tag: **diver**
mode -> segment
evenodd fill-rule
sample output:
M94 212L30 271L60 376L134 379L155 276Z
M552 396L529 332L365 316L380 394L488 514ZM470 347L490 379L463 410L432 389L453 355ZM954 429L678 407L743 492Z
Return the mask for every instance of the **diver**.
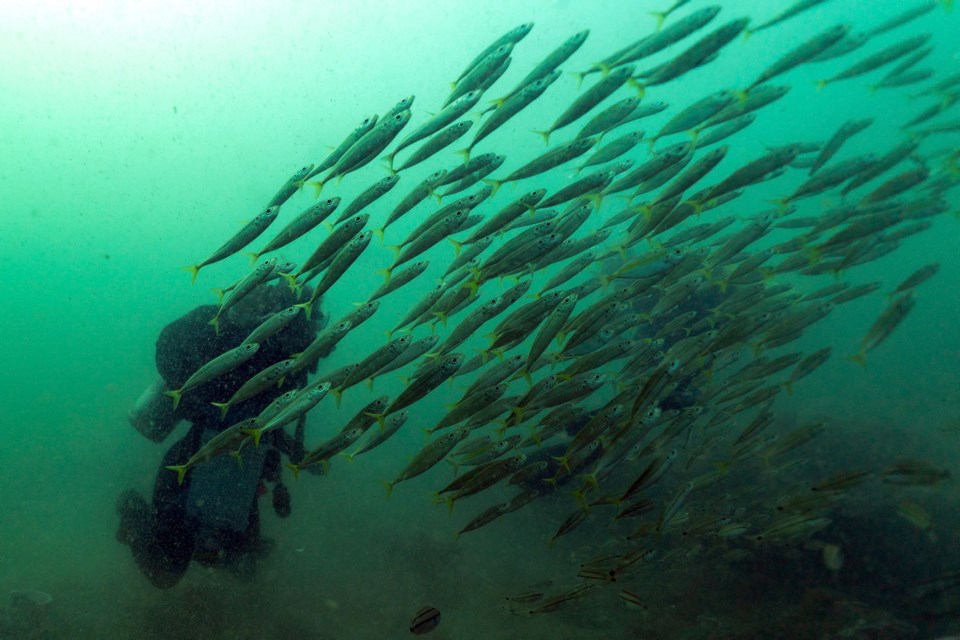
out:
M305 349L328 321L315 302L311 320L302 313L280 331L262 341L256 354L234 370L184 393L177 408L164 391L180 388L193 372L215 357L241 344L251 331L271 315L298 302L291 291L279 282L260 286L220 317L219 334L209 322L217 312L217 305L200 306L166 326L159 335L156 348L157 381L144 392L129 415L129 422L144 436L155 442L162 442L182 419L192 424L188 432L166 451L156 478L151 503L132 489L124 491L116 502L121 521L116 536L120 542L129 545L140 571L158 588L172 588L184 574L193 559L206 566L225 566L240 575L251 575L257 559L269 553L272 541L260 537L259 500L272 484L272 506L279 518L290 515L290 495L281 478L281 453L296 463L304 454L303 442L304 420L300 420L292 437L282 428L266 433L259 447L242 446L239 460L223 454L189 469L182 484L168 466L184 463L209 439L228 426L256 416L283 392L304 386L317 365L287 376L280 388L276 386L228 409L224 420L212 402L223 402L256 373Z

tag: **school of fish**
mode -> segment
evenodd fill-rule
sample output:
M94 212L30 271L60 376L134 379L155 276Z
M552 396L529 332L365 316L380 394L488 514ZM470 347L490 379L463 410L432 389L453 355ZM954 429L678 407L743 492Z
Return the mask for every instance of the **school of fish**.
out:
M751 38L827 1L800 0L761 20L729 14L717 3L675 15L690 0L679 0L657 15L659 26L592 65L576 57L590 33L558 34L557 45L514 87L497 83L534 25L521 24L478 52L460 72L445 103L417 111L411 94L384 113L363 118L328 156L295 172L249 223L189 270L195 280L202 268L253 249L257 265L224 292L213 326L230 306L277 275L313 294L265 321L248 339L196 371L172 399L237 367L322 297L358 297L353 268L360 256L381 251L384 282L348 315L332 321L308 348L264 370L220 406L222 411L270 388L290 372L306 368L387 305L398 319L387 338L353 363L321 370L306 388L288 390L257 418L231 425L175 470L180 476L214 456L257 445L263 432L285 427L311 411L323 412L325 431L293 472L318 464L328 473L335 457L368 455L407 424L429 427L430 439L411 459L395 460L389 492L448 460L457 474L434 494L458 516L460 535L485 527L541 500L566 500L551 537L558 538L592 521L620 534L610 553L577 567L577 582L558 592L507 596L512 609L533 614L557 611L614 582L626 606L645 606L628 579L644 565L709 552L740 539L756 544L790 544L831 526L831 516L851 492L869 483L930 486L949 474L924 460L900 459L878 469L855 469L811 483L798 480L806 444L834 426L821 422L780 428L772 406L840 350L862 366L922 300L921 286L939 272L939 263L920 265L896 284L857 280L867 266L948 216L960 179L960 147L935 145L960 129L948 116L960 99L960 74L942 75L920 64L933 50L930 34L912 29L942 10L934 0L905 3L901 14L875 25L825 24L805 40L757 50ZM876 91L911 91L921 108L895 141L877 140L874 153L850 157L842 147L855 136L869 136L877 113L841 123L827 140L807 141L800 130L784 131L781 144L736 167L724 162L728 150L775 102L789 98L792 69L819 64L823 100L841 82L868 82ZM700 96L692 85L678 104L657 101L657 88L703 66L770 51L764 72L744 86ZM887 297L886 307L856 345L795 346L840 305L871 295ZM543 130L502 145L525 154L497 154L497 129L563 82L572 71L582 86L565 110L538 118ZM408 379L400 394L373 398L352 416L339 413L341 399L352 387L394 371ZM417 412L450 380L460 397L439 421L424 426ZM743 207L739 198L775 181L785 185L767 207ZM317 248L296 265L279 259L277 251L307 235ZM360 185L352 174L383 161L383 178ZM285 203L299 191L318 200L300 213ZM360 193L349 201L331 193L342 183ZM288 222L260 247L252 244L284 219ZM836 276L827 286L804 286L822 274ZM394 225L403 217L414 229L403 238Z

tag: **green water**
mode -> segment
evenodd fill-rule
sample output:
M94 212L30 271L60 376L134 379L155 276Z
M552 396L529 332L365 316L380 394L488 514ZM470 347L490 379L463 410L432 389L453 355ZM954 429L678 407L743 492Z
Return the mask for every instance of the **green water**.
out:
M126 413L155 375L154 343L161 328L196 306L214 302L209 290L245 275L247 259L239 255L204 269L194 287L180 267L203 258L248 221L297 167L319 160L363 119L415 93L412 128L439 109L458 73L483 47L520 22L534 21L534 31L515 47L511 67L483 99L505 93L552 48L581 28L592 34L562 70L579 71L655 28L649 13L667 2L596 0L393 2L228 4L51 2L0 6L3 107L0 116L2 230L3 446L0 461L0 606L6 589L42 589L55 597L45 621L48 638L400 638L418 608L429 603L444 612L435 638L788 637L780 616L797 619L793 638L825 637L790 587L793 568L810 585L883 611L887 603L870 592L884 570L876 558L916 569L889 574L920 579L959 569L955 480L927 490L872 487L857 494L843 514L874 534L868 544L848 531L826 530L815 538L842 547L845 565L833 576L808 542L750 549L752 560L734 562L708 554L653 566L637 579L652 603L645 613L622 607L611 584L569 610L538 616L506 611L503 598L549 580L554 591L574 583L580 561L623 550L622 533L601 520L548 546L550 536L575 505L567 494L552 496L458 540L453 535L482 508L509 497L478 497L452 514L431 504L431 493L453 476L446 463L397 488L387 501L383 487L424 443L421 429L432 425L466 386L443 387L411 409L411 421L393 441L351 464L337 459L329 476L290 479L294 516L283 522L263 508L263 530L277 545L252 584L195 565L173 591L155 591L138 573L127 548L115 541L115 496L130 486L148 495L167 444L151 444L127 425ZM843 274L853 284L881 280L881 291L838 308L789 349L807 352L832 345L832 360L774 405L778 417L792 424L825 419L830 430L804 452L807 479L837 470L881 467L898 457L920 458L953 469L958 447L960 340L960 225L955 191L949 210L893 253ZM846 119L874 116L877 122L844 146L838 158L888 150L901 140L900 125L932 102L908 99L918 86L869 92L881 72L816 90L815 81L905 36L930 31L935 50L923 63L942 77L958 68L957 14L939 9L839 60L799 67L772 82L793 86L786 98L759 111L756 125L725 141L730 150L708 184L779 144L825 140ZM641 123L652 134L678 109L716 90L745 86L778 55L838 21L866 29L904 9L905 3L835 0L767 31L730 43L715 62L647 92L644 100L665 100L672 108ZM477 147L508 155L499 177L543 151L543 142L529 131L544 128L577 96L577 82L567 73L539 100ZM322 370L364 358L452 258L448 242L429 252L433 271L382 302L378 315L343 341ZM942 264L938 275L918 289L916 308L861 369L846 359L887 303L885 295L910 273L930 261ZM323 302L334 319L347 313L377 286L392 254L375 241ZM308 444L319 443L373 396L360 385L348 392L339 411L328 398L310 416ZM803 171L791 171L724 207L724 215L752 216L802 182ZM456 145L410 171L371 211L383 216L428 172L457 163ZM377 160L323 191L348 201L386 173ZM724 9L711 27L743 15L765 20L786 2L718 0ZM535 186L554 191L573 175L564 168L497 192L496 208ZM896 503L920 502L934 518L932 531L921 531L896 516ZM279 252L302 261L325 232L319 229ZM921 635L954 630L950 616L912 621ZM315 201L307 188L282 207L283 222ZM403 238L425 211L423 204L388 232L388 241ZM801 216L838 203L830 194L799 201ZM376 382L375 393L396 395L405 383L394 373ZM921 154L957 144L956 132L924 140ZM806 293L835 280L789 276L784 279ZM487 342L478 335L463 347L471 355ZM553 136L565 142L587 118ZM665 62L693 39L653 57ZM491 282L487 296L511 284ZM601 211L620 211L613 197ZM707 4L693 1L679 16ZM747 474L742 485L765 482ZM625 86L609 102L630 95ZM591 219L581 234L601 225Z

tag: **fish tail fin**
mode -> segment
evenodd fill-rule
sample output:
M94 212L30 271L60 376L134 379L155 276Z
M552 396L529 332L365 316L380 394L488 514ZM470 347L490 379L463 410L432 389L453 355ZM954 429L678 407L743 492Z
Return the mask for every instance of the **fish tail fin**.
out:
M246 429L240 430L244 433L248 435L253 439L255 447L259 447L263 431L263 428L256 428L252 429Z
M474 279L461 285L470 289L470 297L472 298L476 296L480 286L479 275L477 275Z
M819 80L815 81L815 84L817 91L820 91L826 87L829 82L830 81L823 79L825 80Z
M627 255L626 251L628 247L627 243L621 243L613 247L613 248L618 254L624 263L627 259Z
M776 275L775 271L769 267L761 267L759 270L760 273L765 286L769 286L774 279Z
M460 255L462 249L463 243L452 238L447 238L454 247L455 257Z
M177 473L177 477L178 485L182 485L184 481L186 472L188 468L186 465L170 465L165 468Z
M856 363L865 369L866 365L866 353L864 349L862 349L856 353L848 355L848 359Z
M645 94L645 85L642 81L637 80L633 77L631 77L627 80L627 84L632 87L637 91L638 97L642 99Z
M181 388L176 390L169 390L164 392L164 394L171 398L173 402L173 408L175 411L178 407L182 394Z
M392 275L392 271L387 268L383 268L385 269L380 269L375 272L376 273L384 276L384 283L385 285L389 284Z
M379 240L382 246L384 242L384 237L385 227L380 227L372 230L372 232Z
M641 214L644 221L646 223L650 221L652 213L652 206L649 204L644 204L636 208L637 213Z
M588 74L588 72L577 72L569 71L568 74L576 78L577 82L577 88L579 91L585 78Z
M793 382L792 382L788 380L782 383L783 386L786 391L788 396L792 396L793 392Z
M396 483L397 482L393 482L387 481L383 483L386 489L388 499L391 497L393 489Z
M379 430L383 433L385 426L385 413L365 413L366 416L373 418L377 421Z
M586 497L590 489L590 485L586 482L584 485L570 493L570 494L575 500L578 506L584 510L589 508L589 504Z
M565 454L561 456L551 456L558 462L559 462L561 467L565 470L570 472L569 459Z
M463 149L455 151L455 154L462 155L465 163L469 161L471 150L470 146Z
M551 130L533 130L533 133L535 133L543 138L545 144L548 145L550 136L552 132Z
M343 389L339 388L331 389L330 393L334 395L336 407L339 409L341 405L343 393Z
M493 99L488 101L488 105L493 105L480 113L483 115L487 112L502 107L503 103L511 96L505 95L498 98Z
M321 195L322 191L325 181L321 179L321 180L312 181L305 183L312 186L314 190L314 197L317 198Z
M531 424L529 437L538 447L542 447L543 440L542 435L538 430L536 426Z
M397 152L396 150L382 157L381 159L386 162L387 168L391 175L395 175L396 172L393 168L393 161Z
M579 491L583 497L589 491L585 490L588 486L595 490L599 488L599 481L597 468L588 473L579 475L579 477L585 480L587 484ZM588 504L581 505L586 509L590 507Z
M660 31L667 16L667 12L663 11L650 11L649 14L656 20L655 31Z
M532 378L530 373L530 369L533 363L528 360L527 364L520 370L516 374L524 379L528 385L528 387L533 387Z
M191 274L191 283L194 285L200 270L201 266L199 265L188 265L180 268L185 271Z
M386 248L394 252L395 257L399 257L401 250L401 246L399 245L382 245Z
M212 288L209 290L217 296L217 304L220 305L222 301L225 294L225 290L221 288Z
M876 83L868 85L868 89L871 95L875 94L878 90L880 87L880 85Z
M295 275L288 273L280 274L283 278L287 280L289 288L290 288L291 292L296 292L297 282Z
M256 262L262 254L262 252L245 252L245 255L249 256L251 260L251 265L255 264Z
M213 326L215 330L216 335L220 336L219 314L207 322L208 324Z
M743 34L743 38L745 42L748 41L755 32L755 30L748 28L744 30Z
M597 193L585 195L584 198L593 203L595 212L601 208L604 197L604 192L597 192Z
M790 202L790 196L785 196L785 197L770 199L768 202L777 206L778 208L778 217L782 217L785 213L787 209Z
M306 319L310 320L312 312L312 301L306 301L308 302L298 304L293 306L303 309Z
M294 463L287 463L286 465L293 473L295 481L299 479L299 475L300 469L299 465Z
M743 107L746 103L748 99L750 90L752 89L752 86L745 89L732 91L733 95L737 102L738 106Z
M230 406L229 402L221 403L213 402L212 405L220 409L220 420L223 421L228 410Z

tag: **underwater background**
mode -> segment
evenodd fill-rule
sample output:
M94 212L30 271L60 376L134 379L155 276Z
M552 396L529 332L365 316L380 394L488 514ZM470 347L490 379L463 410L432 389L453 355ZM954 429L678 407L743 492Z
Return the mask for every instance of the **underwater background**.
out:
M511 88L546 53L576 31L591 29L586 43L561 69L577 71L652 31L667 0L318 2L206 4L65 1L0 5L2 171L0 175L2 391L0 474L0 604L5 590L38 589L54 596L40 638L406 638L411 617L426 603L444 612L436 638L810 638L837 637L860 620L908 619L913 628L870 637L930 637L958 630L959 599L912 618L882 596L891 583L904 587L960 569L956 479L929 488L876 486L860 491L846 507L847 529L819 531L815 538L843 548L844 566L830 571L810 542L752 548L748 558L682 557L647 570L641 582L650 600L643 611L623 607L614 588L547 616L507 610L504 596L571 583L581 562L616 551L617 543L601 521L548 543L573 505L569 497L552 496L474 533L454 536L479 509L433 506L430 494L453 475L444 464L386 494L383 487L424 443L422 428L430 427L463 392L445 385L419 403L406 429L379 450L355 461L335 460L328 475L290 480L294 515L282 522L263 508L263 529L277 544L253 583L195 565L176 589L158 592L139 575L127 548L116 542L116 496L129 486L149 495L165 445L148 442L126 423L131 404L155 378L154 347L159 330L247 272L248 259L240 255L204 269L194 287L180 267L199 261L239 228L299 166L318 161L363 119L415 93L414 122L439 109L459 71L486 45L521 22L536 23L489 97ZM955 472L960 438L960 228L955 191L947 214L936 217L930 230L905 240L898 251L843 274L851 283L882 281L879 292L844 305L809 329L795 347L806 352L832 345L834 357L773 406L778 418L796 425L823 419L829 430L803 451L812 481L834 471L884 466L897 458L922 459ZM921 109L910 87L871 92L863 77L817 90L814 83L862 54L798 68L776 81L793 86L786 98L760 110L756 124L732 138L717 179L776 145L827 139L844 120L873 116L876 123L842 148L843 156L889 149L900 139L902 124ZM788 48L835 22L870 27L903 10L904 2L832 0L773 29L733 41L715 61L645 95L672 108L643 122L651 133L678 108L716 90L744 87ZM485 149L525 160L543 152L543 141L530 130L545 128L577 96L577 81L565 73L551 90L487 140ZM915 309L861 367L848 360L902 278L931 262L940 262L940 273L918 289ZM379 284L392 254L376 242L324 298L324 310L339 318ZM886 37L886 41L930 31L935 48L926 63L945 76L960 65L959 14L939 8ZM323 369L363 358L408 308L395 293L370 322L339 345ZM329 411L342 423L374 395L357 386L336 410L329 399L309 415L308 442L324 440ZM751 187L731 212L756 213L800 183L792 175ZM375 162L323 190L347 201L387 173ZM722 17L769 18L787 2L722 0ZM897 515L898 502L921 503L932 522L921 528ZM836 280L789 275L783 278L807 293ZM838 199L829 193L797 203L806 216ZM956 148L957 132L926 138L923 149ZM396 394L404 387L399 375L377 380L375 394ZM449 148L415 170L423 174L457 159ZM300 259L317 243L313 235L279 252ZM536 183L551 192L573 175L560 169ZM410 178L375 207L394 205L414 182ZM433 285L433 276L415 281L405 290L410 299ZM315 201L306 188L287 207L299 211ZM505 184L496 200L504 203L523 192ZM430 250L438 263L451 259L449 245ZM417 222L412 214L396 225L403 234ZM744 486L764 479L745 473Z

